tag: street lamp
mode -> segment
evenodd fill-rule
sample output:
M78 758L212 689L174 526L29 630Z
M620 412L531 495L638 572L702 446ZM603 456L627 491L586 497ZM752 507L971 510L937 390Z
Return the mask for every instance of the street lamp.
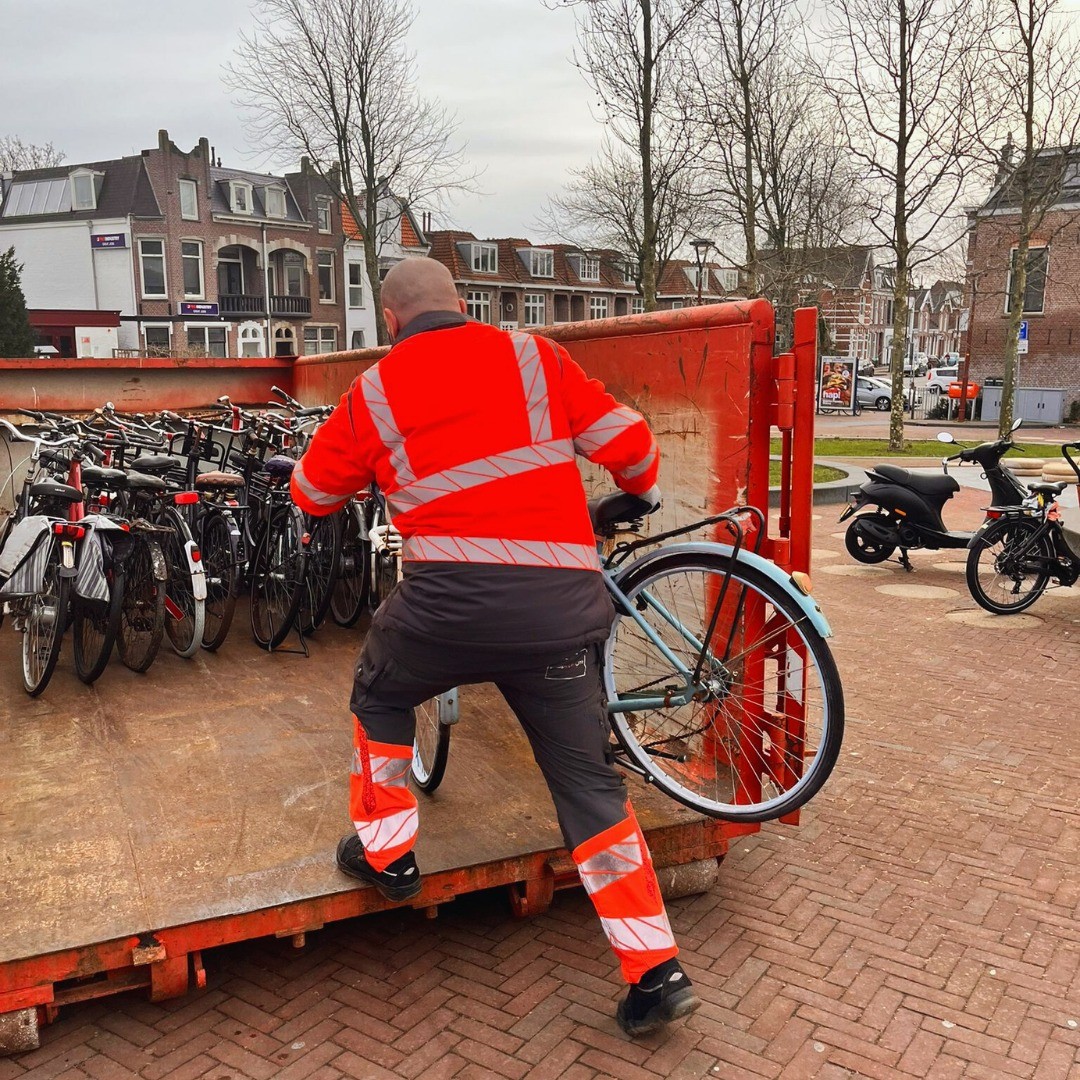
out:
M709 249L716 247L715 243L709 238L695 238L689 242L694 249L697 266L697 305L700 306L702 302L702 275L704 260Z

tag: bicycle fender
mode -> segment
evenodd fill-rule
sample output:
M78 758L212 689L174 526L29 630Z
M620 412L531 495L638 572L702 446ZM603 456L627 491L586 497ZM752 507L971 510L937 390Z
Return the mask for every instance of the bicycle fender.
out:
M814 627L825 639L832 636L831 628L815 599L803 593L794 582L789 574L774 563L744 548L739 551L736 562L757 570L776 584L792 599ZM731 545L704 541L665 546L643 556L619 571L615 579L617 585L629 574L668 556L679 554L718 554L731 558L735 550Z

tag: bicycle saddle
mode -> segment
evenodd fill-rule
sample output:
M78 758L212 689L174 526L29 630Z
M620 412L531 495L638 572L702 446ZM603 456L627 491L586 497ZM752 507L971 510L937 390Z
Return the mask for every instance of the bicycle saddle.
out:
M29 489L30 496L35 498L56 499L74 503L83 501L83 493L70 485L53 480L45 480L33 483Z
M295 459L287 457L283 455L274 455L263 464L263 469L272 476L279 479L284 479L290 476L297 463Z
M131 467L136 470L140 470L148 473L166 471L183 467L179 458L168 455L148 455L139 457L131 462Z
M128 475L122 470L109 468L84 465L81 470L81 475L84 483L88 486L107 486L122 485Z
M1029 490L1034 493L1040 493L1052 496L1056 496L1062 493L1069 485L1068 481L1061 481L1059 482L1039 482L1028 485Z
M903 468L886 464L874 466L871 471L893 482L907 487L919 493L931 496L939 496L951 494L959 490L960 486L956 479L948 475L932 476L916 475Z
M126 487L130 490L157 491L164 491L169 485L160 477L132 471L125 474Z
M214 470L198 475L195 479L195 488L215 490L222 489L228 490L235 489L243 486L243 477L236 473Z
M610 494L593 498L588 501L589 512L595 534L602 534L616 525L623 523L628 524L639 521L646 515L656 509L656 504L652 500L621 492L616 492Z

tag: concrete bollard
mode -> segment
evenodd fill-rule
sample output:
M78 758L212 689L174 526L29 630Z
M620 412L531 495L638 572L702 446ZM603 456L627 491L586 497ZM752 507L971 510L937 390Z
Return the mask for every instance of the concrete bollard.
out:
M717 882L719 873L719 859L711 858L683 864L656 869L661 894L665 900L700 894L711 890Z
M31 1007L11 1012L0 1014L0 1054L11 1054L25 1052L39 1048L40 1040L37 1008Z

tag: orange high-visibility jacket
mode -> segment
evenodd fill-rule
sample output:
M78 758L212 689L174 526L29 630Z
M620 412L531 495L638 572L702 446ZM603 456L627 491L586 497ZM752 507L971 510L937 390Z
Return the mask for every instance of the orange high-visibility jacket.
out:
M292 473L292 497L302 509L317 515L333 512L375 480L386 496L393 522L404 538L404 560L598 569L594 538L575 452L608 469L621 489L640 495L655 485L659 466L656 441L642 415L616 401L598 380L590 379L559 345L528 333L503 331L483 323L468 323L409 336L355 380Z

